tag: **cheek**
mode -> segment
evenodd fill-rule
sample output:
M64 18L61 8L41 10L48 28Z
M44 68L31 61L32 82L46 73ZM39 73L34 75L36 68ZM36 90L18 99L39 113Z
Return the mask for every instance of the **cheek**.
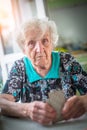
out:
M48 56L50 56L52 52L52 50L53 50L50 46L48 50L47 48L47 52Z
M24 49L24 54L28 57L30 57L31 52L26 46ZM30 53L29 54L29 52L30 52Z
M31 60L34 59L35 56L35 52L32 50L28 49L26 52L27 57Z

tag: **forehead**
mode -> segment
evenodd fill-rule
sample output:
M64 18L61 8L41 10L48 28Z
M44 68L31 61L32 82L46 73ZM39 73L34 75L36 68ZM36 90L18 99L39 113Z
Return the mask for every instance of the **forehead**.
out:
M47 28L43 29L45 28L36 27L35 28L27 29L25 33L25 38L27 41L32 40L39 40L46 37L49 38L50 38L50 32L48 28L46 29Z

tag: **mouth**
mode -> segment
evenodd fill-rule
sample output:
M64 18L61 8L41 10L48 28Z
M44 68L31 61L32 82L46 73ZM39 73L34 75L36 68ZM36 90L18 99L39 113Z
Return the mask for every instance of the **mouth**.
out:
M36 55L35 58L37 59L40 58L38 59L43 58L47 56L44 54L42 55Z
M38 56L34 59L39 60L40 60L47 57L45 56Z

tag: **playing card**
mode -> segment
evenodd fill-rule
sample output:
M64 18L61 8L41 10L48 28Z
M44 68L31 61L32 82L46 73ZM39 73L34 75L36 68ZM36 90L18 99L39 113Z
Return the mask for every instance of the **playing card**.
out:
M56 91L58 90L55 90L49 93L48 94L49 97L46 102L48 103L56 110L57 114L57 120L55 121L61 121L62 119L62 117L61 112L65 102L65 98L64 93L62 90Z

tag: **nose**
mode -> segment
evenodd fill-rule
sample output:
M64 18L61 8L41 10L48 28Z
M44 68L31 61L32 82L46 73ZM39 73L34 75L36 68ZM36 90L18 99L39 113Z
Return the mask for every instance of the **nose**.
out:
M35 48L36 52L42 52L43 50L43 46L41 42L39 41L37 41L36 44Z

